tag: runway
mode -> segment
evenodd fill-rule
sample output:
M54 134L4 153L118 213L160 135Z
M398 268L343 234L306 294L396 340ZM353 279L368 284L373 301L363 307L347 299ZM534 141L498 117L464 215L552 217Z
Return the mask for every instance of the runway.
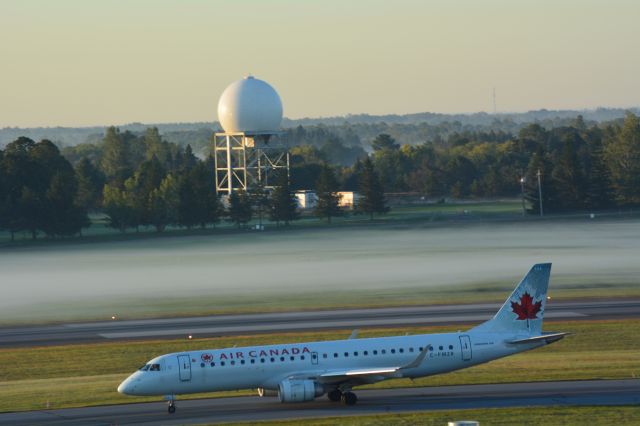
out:
M82 343L112 340L173 338L188 337L207 337L227 335L330 329L350 329L364 327L380 327L477 323L487 320L498 310L500 304L468 304L464 305L438 305L434 306L336 310L236 315L219 315L200 317L94 322L39 326L0 328L0 347L12 347ZM544 319L590 320L612 318L640 317L640 299L614 300L548 302Z
M323 417L383 414L430 410L535 406L617 405L640 404L640 379L629 380L545 382L481 385L471 385L358 391L359 401L356 406L350 407L330 402L324 397L308 403L282 404L275 398L243 397L178 401L176 414L168 415L165 403L131 404L58 410L0 414L0 425L134 425L167 425L292 419Z

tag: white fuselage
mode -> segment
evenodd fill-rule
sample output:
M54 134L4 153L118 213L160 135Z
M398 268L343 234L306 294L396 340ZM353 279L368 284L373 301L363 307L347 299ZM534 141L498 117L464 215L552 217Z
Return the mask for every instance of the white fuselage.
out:
M454 333L343 340L182 352L163 355L150 361L146 370L142 369L134 373L121 384L118 391L132 395L174 395L203 392L258 388L275 390L282 381L292 377L314 377L331 372L406 366L414 362L425 348L429 348L421 362L417 365L390 375L369 374L354 378L353 384L373 383L386 379L404 377L415 378L443 373L468 367L545 345L543 341L514 345L506 342L518 337L510 334L459 332Z

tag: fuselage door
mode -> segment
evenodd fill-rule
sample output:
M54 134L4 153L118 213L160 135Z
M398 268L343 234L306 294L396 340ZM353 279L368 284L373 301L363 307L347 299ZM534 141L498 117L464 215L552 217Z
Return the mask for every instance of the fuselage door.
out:
M472 358L472 352L470 338L468 335L463 335L459 337L461 346L462 358L463 361L470 361Z
M316 352L312 352L311 355L311 360L313 365L317 365L318 363L318 353Z
M190 356L186 355L178 355L179 372L179 376L181 381L191 381L191 363Z

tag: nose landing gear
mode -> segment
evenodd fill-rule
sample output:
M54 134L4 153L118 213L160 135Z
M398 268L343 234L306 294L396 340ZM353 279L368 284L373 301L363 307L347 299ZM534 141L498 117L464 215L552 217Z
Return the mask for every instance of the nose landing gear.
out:
M176 408L175 406L175 402L172 400L168 402L168 413L171 414L175 413Z

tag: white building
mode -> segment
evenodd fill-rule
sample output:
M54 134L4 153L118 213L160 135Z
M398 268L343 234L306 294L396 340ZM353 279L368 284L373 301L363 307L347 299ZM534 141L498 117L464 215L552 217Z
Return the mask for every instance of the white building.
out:
M316 207L317 203L317 196L314 190L300 190L295 193L297 199L298 207L303 210L308 209L312 209Z

